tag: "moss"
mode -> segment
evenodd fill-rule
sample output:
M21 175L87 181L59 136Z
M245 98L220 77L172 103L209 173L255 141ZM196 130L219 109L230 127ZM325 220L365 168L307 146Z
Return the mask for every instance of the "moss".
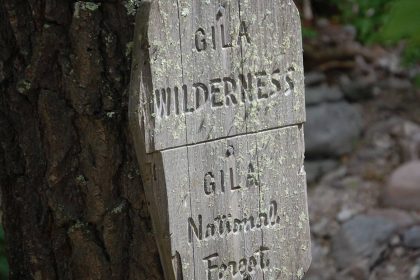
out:
M131 41L127 43L126 46L125 56L128 57L131 55L133 49L134 43L135 42Z
M113 209L112 209L111 213L114 214L119 214L123 213L123 212L126 208L127 204L124 200L123 202L118 205L118 206Z
M22 94L30 90L31 86L31 82L27 80L21 80L19 81L18 82L16 88L18 92Z
M80 185L82 185L82 186L87 184L87 182L86 178L82 175L78 175L76 178L76 182Z
M74 6L74 16L75 18L79 18L80 14L81 9L82 10L90 12L92 12L97 11L101 4L100 3L88 2L76 2Z
M82 222L79 220L68 229L68 233L72 233L83 228L87 228L87 224Z
M86 10L93 11L97 10L100 6L102 4L98 3L88 2L83 2L83 4L81 6L82 9Z
M116 113L117 112L107 112L106 114L108 118L113 119L111 118L115 118L114 117Z
M126 1L125 1L124 5L127 11L127 14L132 16L136 14L137 8L138 8L140 4L140 0L128 0Z

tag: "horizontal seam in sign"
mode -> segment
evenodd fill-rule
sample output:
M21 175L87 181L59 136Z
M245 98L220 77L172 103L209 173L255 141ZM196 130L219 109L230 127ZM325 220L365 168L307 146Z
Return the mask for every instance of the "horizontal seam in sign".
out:
M158 152L163 152L177 149L187 147L191 147L200 145L208 143L216 142L217 141L229 139L242 136L250 135L254 135L260 133L278 130L285 129L285 128L298 127L304 125L304 121L300 123L288 125L272 128L264 129L253 132L247 132L229 136L219 138L206 141L202 141L190 144L187 144L159 150L154 151L147 154L152 154Z

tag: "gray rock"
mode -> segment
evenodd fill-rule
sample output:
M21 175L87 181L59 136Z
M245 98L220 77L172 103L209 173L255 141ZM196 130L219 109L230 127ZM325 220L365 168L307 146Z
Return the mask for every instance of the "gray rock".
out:
M319 86L306 88L305 96L306 100L305 101L308 106L314 105L327 102L333 102L342 100L344 95L343 94L341 90L337 87L330 87L324 84Z
M390 240L390 245L395 247L401 244L401 240L400 236L396 235Z
M316 85L322 83L326 81L326 75L322 72L311 72L305 74L305 85L308 86Z
M369 261L365 259L363 259L354 263L353 262L351 266L345 268L344 270L339 273L338 279L343 280L367 279L369 279L369 275L370 267Z
M396 207L409 210L420 210L420 161L411 161L398 168L391 176L388 183L383 196L384 204L388 206Z
M338 213L336 219L340 222L342 223L347 221L351 219L357 212L357 210L353 209L344 208Z
M379 258L381 254L385 249L389 238L390 238L397 228L397 224L392 221L381 217L373 217L366 215L359 215L345 223L343 225L338 233L333 237L332 244L332 254L336 261L337 265L340 269L351 267L359 262L363 259L368 260L370 265L374 264Z
M307 108L307 122L305 126L305 132L306 154L308 158L333 157L338 157L351 152L361 133L363 124L361 112L359 108L344 102L337 102L335 103L325 103L318 106Z
M392 127L392 136L398 140L398 143L405 160L408 161L420 159L420 126L414 122L402 120Z
M406 228L415 224L416 220L408 213L399 209L395 209L388 208L384 209L371 209L366 213L371 217L378 217L386 219L394 222L400 228Z
M347 33L349 35L349 39L352 41L356 39L357 33L357 28L356 30L355 26L348 24L343 27L343 32Z
M327 244L319 242L318 240L313 238L311 243L312 245L312 260L310 268L305 276L304 280L330 280L335 279L336 271L335 266L334 268L333 262L329 257L329 247Z
M305 167L307 178L308 183L313 183L320 179L323 175L333 170L337 167L338 167L338 162L334 160L331 160L327 159L325 160L309 160L305 162Z
M413 86L409 80L408 79L404 79L393 77L389 77L391 78L385 79L379 82L379 86L382 88L386 89L403 90L410 90Z
M403 238L403 243L405 247L413 249L419 249L420 247L420 226L416 226L409 229L404 233Z
M353 102L364 100L367 100L373 97L374 85L373 81L364 79L351 79L343 75L340 80L340 87L343 92L346 99Z
M420 265L415 265L411 270L410 275L410 279L417 280L420 275Z

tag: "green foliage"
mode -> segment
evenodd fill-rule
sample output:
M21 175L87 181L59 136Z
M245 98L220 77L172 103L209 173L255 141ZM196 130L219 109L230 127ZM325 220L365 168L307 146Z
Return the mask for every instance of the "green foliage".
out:
M303 38L307 38L309 39L317 37L318 35L317 31L312 28L303 26L302 30L302 34Z
M405 39L407 47L404 56L406 64L412 64L420 61L420 1L416 0L396 0L392 3L389 15L386 21L378 34L375 38L378 41L392 44Z
M415 63L420 61L420 0L329 0L340 10L339 20L354 25L358 32L358 39L365 43L369 43L376 42L386 44L394 44L402 40L406 40L407 46L405 53L405 63Z
M5 252L5 241L3 228L0 225L0 279L8 279L8 275L9 269L7 260Z
M414 85L418 88L420 88L420 75L417 75L414 79Z
M352 24L358 31L358 39L364 42L371 42L374 34L381 28L386 21L390 3L394 0L329 0L335 4L340 12L340 20L346 23Z

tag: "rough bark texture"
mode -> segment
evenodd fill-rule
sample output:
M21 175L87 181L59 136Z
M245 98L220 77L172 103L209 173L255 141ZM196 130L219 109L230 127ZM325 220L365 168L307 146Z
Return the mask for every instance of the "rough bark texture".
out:
M100 4L67 0L0 0L0 172L3 220L6 235L11 272L10 279L162 279L162 273L137 164L130 139L127 122L127 93L130 69L130 55L134 18L128 15L122 0L104 1Z

